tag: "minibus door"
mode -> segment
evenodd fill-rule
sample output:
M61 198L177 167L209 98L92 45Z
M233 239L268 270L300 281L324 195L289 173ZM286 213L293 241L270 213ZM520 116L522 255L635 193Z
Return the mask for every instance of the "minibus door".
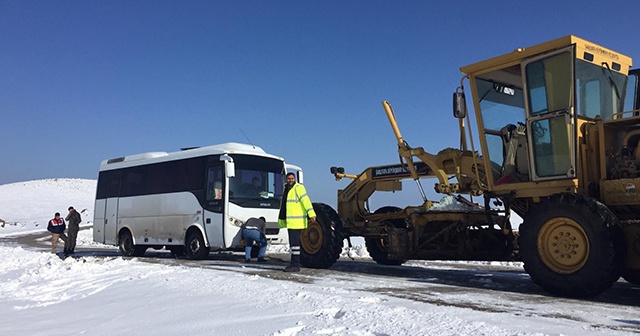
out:
M204 226L207 239L210 248L217 249L224 247L223 230L224 217L223 216L225 209L225 200L228 199L228 191L225 185L225 178L223 172L223 164L219 162L214 163L207 168L207 185L206 198L207 208L204 212Z
M118 241L117 234L118 206L119 198L115 197L106 199L105 215L104 224L104 244L117 245Z

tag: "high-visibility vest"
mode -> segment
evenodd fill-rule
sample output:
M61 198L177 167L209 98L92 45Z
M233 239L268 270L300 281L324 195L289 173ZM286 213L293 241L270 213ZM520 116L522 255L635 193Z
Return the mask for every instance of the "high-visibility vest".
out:
M286 199L281 199L281 208L282 206L282 202L286 202L286 220L279 219L278 222L279 228L298 229L305 229L307 226L307 218L316 216L313 206L307 194L305 187L301 184L295 183L289 191Z

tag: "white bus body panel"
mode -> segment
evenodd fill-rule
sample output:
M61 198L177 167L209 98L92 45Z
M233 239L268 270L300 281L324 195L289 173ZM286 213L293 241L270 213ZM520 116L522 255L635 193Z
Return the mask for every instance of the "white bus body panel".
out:
M188 192L139 196L121 198L117 207L117 230L114 235L123 227L129 228L132 232L134 243L138 245L184 245L187 228L193 226L204 227L204 215L203 210L194 195ZM217 246L222 245L222 234L213 230L214 225L209 226L213 229L205 230L203 234L206 241L210 245Z
M117 228L118 218L118 198L108 198L106 200L104 228L104 244L117 245L118 243L118 238L117 236L118 232Z
M104 231L105 223L106 199L95 200L94 209L94 213L93 236L93 241L100 243L105 243L105 233Z

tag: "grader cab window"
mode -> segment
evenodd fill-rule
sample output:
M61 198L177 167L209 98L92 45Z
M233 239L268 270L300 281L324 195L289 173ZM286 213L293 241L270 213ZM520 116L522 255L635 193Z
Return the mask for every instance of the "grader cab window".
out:
M527 84L529 96L529 108L531 115L537 115L550 112L565 110L571 106L571 83L572 79L570 66L572 57L572 53L566 52L551 57L527 64L526 68Z
M569 144L565 139L569 139L569 128L564 116L534 121L531 123L532 127L533 151L535 159L535 169L538 176L545 177L563 175L567 175L570 168L571 156Z
M509 124L516 124L525 120L524 105L522 90L514 87L506 87L501 84L479 79L476 83L481 100L480 103L482 111L484 128L498 131L503 127Z
M533 153L534 176L541 179L571 177L575 175L574 156L573 152L575 147L571 117L573 102L573 54L572 49L565 49L565 51L540 59L529 62L524 64L527 85L529 118L527 122L529 137Z
M615 113L625 110L632 110L632 108L623 107L624 101L626 82L627 78L623 75L619 73L602 66L580 60L576 60L576 109L579 116L590 118L594 118L598 116L604 120L610 120L614 118Z
M509 181L526 180L527 165L525 161L526 153L521 153L519 170L515 151L519 148L521 152L526 149L525 139L519 136L517 130L519 125L523 125L525 121L524 96L520 86L522 81L518 67L499 70L489 73L476 80L476 84L480 101L485 137L489 158L494 171L494 181L510 175Z
M629 111L636 110L640 109L640 103L638 95L639 81L638 75L640 74L640 69L636 69L631 71L628 78L628 83L624 103L624 111ZM632 115L639 115L638 110Z

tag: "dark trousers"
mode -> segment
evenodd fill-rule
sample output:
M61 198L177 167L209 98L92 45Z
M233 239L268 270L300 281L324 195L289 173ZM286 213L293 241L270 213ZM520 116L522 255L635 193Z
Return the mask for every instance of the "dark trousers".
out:
M302 230L296 229L288 229L289 242L291 253L291 265L300 267L300 246L301 234Z
M77 225L69 225L67 232L68 239L65 241L65 245L64 248L65 252L71 253L75 251L74 250L76 246L76 242L79 229L79 225L75 224Z

